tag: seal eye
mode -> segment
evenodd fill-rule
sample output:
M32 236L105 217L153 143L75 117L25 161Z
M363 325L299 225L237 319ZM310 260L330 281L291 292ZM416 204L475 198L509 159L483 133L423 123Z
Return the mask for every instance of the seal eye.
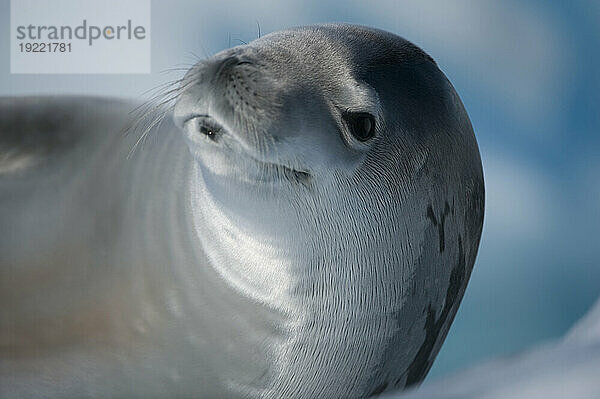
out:
M201 136L205 136L213 141L217 139L221 131L221 127L213 120L209 117L204 115L194 115L184 120L184 125L188 131L190 135L195 136L199 133Z
M201 125L199 128L200 133L210 137L210 136L214 136L215 132L213 128L209 127L210 126Z
M372 138L375 134L375 119L371 114L362 112L358 113L346 112L343 116L349 130L354 137L359 141L364 142Z

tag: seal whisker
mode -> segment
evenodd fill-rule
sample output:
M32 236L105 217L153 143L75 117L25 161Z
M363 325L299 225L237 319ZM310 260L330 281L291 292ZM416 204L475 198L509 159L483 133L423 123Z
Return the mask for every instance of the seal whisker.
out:
M176 94L171 97L163 100L152 101L152 100L145 103L139 107L129 113L133 116L132 121L129 125L125 127L123 131L127 136L131 133L139 130L147 120L148 117L151 117L151 119L155 116L157 112L163 108L171 102L177 98Z
M166 92L164 90L168 89L172 87L177 86L185 79L183 78L172 81L160 84L143 92L142 95L152 94L152 97L146 101L151 101L160 97L161 96L167 95L175 91L170 90ZM134 109L141 108L139 106Z
M190 51L190 54L194 57L196 62L201 61L203 58L199 56L194 52Z
M130 158L135 151L139 144L145 141L150 131L156 127L160 127L166 116L173 108L174 102L185 88L192 83L192 79L181 84L186 78L182 78L162 85L153 90L160 91L143 104L131 111L131 115L135 115L132 122L123 130L126 135L136 132L139 136L126 157Z
M165 74L177 72L185 72L189 71L192 66L193 68L193 64L188 67L185 66L179 67L168 68L160 71L160 74Z
M138 138L132 147L127 156L128 160L132 156L140 142L145 142L145 140L150 131L156 126L161 124L165 117L168 112L168 110L159 115L154 119L152 121L147 127L145 127L143 132Z
M126 136L136 131L139 136L127 156L129 159L139 144L144 141L151 130L156 127L160 127L165 117L172 109L175 101L178 97L180 93L193 83L193 79L187 79L184 77L172 81L161 84L150 90L150 92L157 92L149 99L129 112L133 117L129 125L122 129Z

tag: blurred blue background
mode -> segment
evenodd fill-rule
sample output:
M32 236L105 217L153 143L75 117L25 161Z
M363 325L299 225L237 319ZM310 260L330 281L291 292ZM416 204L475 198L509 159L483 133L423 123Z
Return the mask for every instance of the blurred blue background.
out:
M257 21L263 34L295 25L335 21L358 23L388 30L411 40L431 54L462 96L479 141L485 173L487 194L486 217L479 255L465 298L448 337L429 376L429 381L489 357L512 353L564 333L588 309L600 293L599 231L600 219L600 1L530 1L526 2L482 0L462 1L433 0L403 1L242 1L152 1L152 75L11 75L9 65L9 0L0 0L0 54L0 95L71 93L144 98L144 91L180 76L182 72L160 73L192 62L196 59L228 47L257 37Z

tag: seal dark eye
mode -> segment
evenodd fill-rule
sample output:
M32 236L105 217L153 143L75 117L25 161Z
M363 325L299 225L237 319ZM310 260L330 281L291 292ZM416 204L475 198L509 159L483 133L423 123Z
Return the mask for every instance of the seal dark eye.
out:
M375 133L375 119L371 114L363 112L356 113L352 112L346 112L343 116L346 123L351 134L359 141L364 142L374 137Z
M200 134L207 137L212 140L216 140L220 134L221 128L216 122L209 117L205 115L193 115L185 120L183 124L189 132L189 134L194 135Z
M216 131L215 129L209 126L204 125L200 125L199 129L200 133L201 133L210 137L214 135Z

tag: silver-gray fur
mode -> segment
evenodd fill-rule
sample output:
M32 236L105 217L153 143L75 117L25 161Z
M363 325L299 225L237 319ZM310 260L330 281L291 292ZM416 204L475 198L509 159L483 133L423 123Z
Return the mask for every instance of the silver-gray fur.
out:
M428 371L448 331L466 287L475 259L483 223L484 190L481 163L472 127L458 95L432 59L414 45L390 33L352 25L329 24L277 32L201 61L189 71L178 90L173 123L165 122L131 158L127 157L133 143L120 135L132 104L113 99L73 98L9 98L0 100L0 397L363 397L420 383ZM346 112L364 112L374 116L375 136L365 142L354 139L343 119Z

